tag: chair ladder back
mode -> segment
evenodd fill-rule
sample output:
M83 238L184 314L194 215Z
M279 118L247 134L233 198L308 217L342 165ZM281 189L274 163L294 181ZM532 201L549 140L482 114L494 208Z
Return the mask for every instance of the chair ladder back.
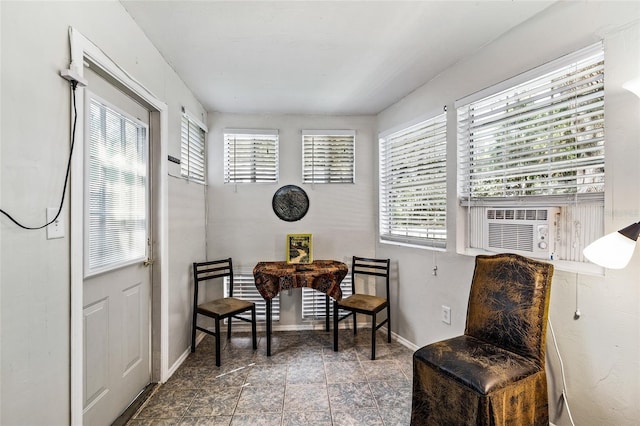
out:
M390 264L390 259L378 259L353 256L352 261L352 291L355 295L355 275L365 275L385 277L386 296L388 299L390 290L389 286Z
M232 258L203 262L193 262L193 268L195 289L196 297L198 292L199 283L207 280L226 277L229 277L229 296L233 297L233 275Z

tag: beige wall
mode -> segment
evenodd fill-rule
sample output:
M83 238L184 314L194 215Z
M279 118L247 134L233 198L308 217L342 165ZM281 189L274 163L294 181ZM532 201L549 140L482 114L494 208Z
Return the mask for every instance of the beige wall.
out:
M59 71L68 67L70 59L68 28L72 26L98 46L132 76L168 105L168 153L180 157L180 115L182 106L199 115L204 112L198 101L173 71L118 2L15 2L1 1L0 5L1 33L1 95L0 206L27 224L42 224L45 217L45 207L58 207L70 144L70 85L59 76ZM4 217L0 218L0 276L1 330L0 423L4 425L64 425L70 423L70 286L69 199L68 194L62 214L67 235L63 239L46 240L46 231L22 231ZM190 297L189 262L204 255L204 187L169 177L169 268L169 366L173 365L188 348L186 328L190 317ZM170 173L180 173L170 166Z
M375 247L375 225L373 213L375 206L374 179L372 173L373 156L375 117L298 115L247 115L212 113L209 117L208 173L209 183L208 252L210 259L232 256L235 270L251 271L256 262L263 260L285 260L285 237L291 233L313 233L313 259L337 259L349 263L352 255L373 255ZM279 129L279 182L272 184L223 184L223 132L225 128ZM356 130L356 175L354 184L302 184L302 147L301 130L323 130ZM310 200L309 212L300 221L286 222L279 219L272 210L272 196L277 189L288 184L297 185L305 189ZM273 328L301 325L300 291L296 290L290 295L281 295L281 320Z
M602 39L605 47L606 139L606 183L605 230L610 233L640 219L640 170L637 166L640 159L640 99L621 87L624 82L640 76L640 2L568 2L556 4L454 66L398 103L389 107L378 116L378 130L383 131L448 105L450 123L455 123L454 101ZM640 310L640 250L637 251L629 267L621 271L609 271L602 277L556 271L553 283L550 312L565 366L570 406L576 425L635 425L640 417ZM456 131L453 125L449 128L448 173L448 225L449 245L445 253L379 244L375 254L398 260L401 277L396 290L395 332L419 346L462 333L474 258L456 254L456 243L461 227L456 196ZM548 357L552 422L558 425L570 425L566 412L560 415L557 408L562 384L558 361L549 336ZM441 305L451 306L452 325L446 325L440 321ZM578 289L578 303L583 317L573 320L576 303L576 284ZM439 274L433 277L431 269L435 262Z

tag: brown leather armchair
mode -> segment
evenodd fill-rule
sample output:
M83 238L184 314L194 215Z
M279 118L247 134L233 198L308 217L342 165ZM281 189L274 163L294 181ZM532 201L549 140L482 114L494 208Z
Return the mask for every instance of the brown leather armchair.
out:
M545 366L545 348L548 311L553 265L513 254L477 255L470 294L464 335L431 344L416 351L413 357L413 386L411 426L425 425L545 425L549 423L547 386Z

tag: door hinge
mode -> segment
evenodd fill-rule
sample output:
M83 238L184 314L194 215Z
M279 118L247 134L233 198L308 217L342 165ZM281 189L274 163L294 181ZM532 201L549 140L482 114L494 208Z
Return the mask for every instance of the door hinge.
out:
M154 261L155 260L151 258L147 258L143 263L144 266L147 267L153 265Z

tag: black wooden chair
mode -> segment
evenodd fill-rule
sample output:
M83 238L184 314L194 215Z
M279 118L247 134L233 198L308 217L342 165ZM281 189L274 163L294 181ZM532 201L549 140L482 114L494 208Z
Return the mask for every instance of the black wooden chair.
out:
M252 324L252 330L253 350L257 349L256 326L256 310L255 303L233 297L233 277L232 258L198 263L193 262L194 290L193 318L192 329L191 352L196 352L196 331L200 330L215 337L216 366L220 366L220 321L227 319L228 328L227 333L227 339L231 338L232 319L235 318ZM198 303L199 288L201 283L206 281L225 277L229 278L229 297L225 297ZM198 314L214 319L215 331L196 325ZM244 318L238 314L251 311L251 319ZM224 280L218 280L221 286Z
M379 328L387 323L387 341L391 343L391 338L389 288L390 259L380 259L366 258L353 256L351 272L352 276L352 295L339 301L334 301L334 334L333 341L334 351L338 351L338 323L352 315L355 336L357 333L356 313L372 316L371 359L375 361L375 353L376 333ZM365 275L385 278L385 286L386 292L385 297L356 293L355 285L357 275ZM386 318L378 324L376 317L378 313L386 309ZM339 310L348 311L347 313L341 316Z

